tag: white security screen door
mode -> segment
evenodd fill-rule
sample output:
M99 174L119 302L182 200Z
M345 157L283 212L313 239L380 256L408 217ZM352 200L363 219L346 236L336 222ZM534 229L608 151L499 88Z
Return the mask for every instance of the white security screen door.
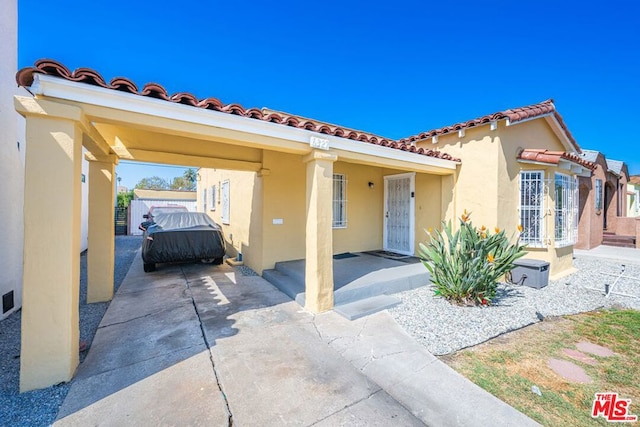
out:
M413 255L414 251L414 225L415 213L414 209L415 173L404 174L387 176L385 178L385 199L383 249L403 254Z

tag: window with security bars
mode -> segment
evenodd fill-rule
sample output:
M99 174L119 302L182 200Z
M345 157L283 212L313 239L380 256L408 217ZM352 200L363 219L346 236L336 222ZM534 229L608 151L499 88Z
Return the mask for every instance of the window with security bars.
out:
M602 203L603 189L602 185L603 183L601 179L596 179L595 182L595 207L596 211L601 211L602 209Z
M202 192L202 196L203 212L206 212L207 210L207 190L205 187Z
M216 185L214 185L210 187L210 208L211 212L216 210L217 198L217 190Z
M555 192L555 237L556 247L566 246L575 244L577 240L578 230L578 187L576 178L568 175L556 173L554 182Z
M347 228L347 201L346 192L347 182L346 175L340 174L333 174L333 228Z
M544 213L544 175L542 171L522 171L520 174L520 223L523 227L523 231L521 237L521 242L533 247L540 247L544 246L544 227L543 219Z

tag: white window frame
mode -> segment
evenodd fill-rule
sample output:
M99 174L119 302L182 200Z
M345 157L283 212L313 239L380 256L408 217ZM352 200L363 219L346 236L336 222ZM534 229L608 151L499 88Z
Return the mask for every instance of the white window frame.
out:
M221 207L222 205L221 212L221 220L222 224L226 225L230 225L230 181L226 180L221 183Z
M206 214L207 208L207 190L205 187L202 191L202 202L203 212L205 212Z
M530 247L546 247L545 231L544 209L546 200L545 181L545 174L543 170L521 170L519 176L519 222L524 228L520 241ZM532 203L523 204L523 184L524 174L528 174L527 181L537 181L540 191L538 204ZM530 217L537 212L539 219L538 230L538 234L532 236L527 226L531 221ZM532 179L530 176L537 174L538 178Z
M332 226L335 229L343 229L347 228L347 185L348 183L346 174L333 174L333 194L332 213L333 211Z
M210 211L214 211L216 210L217 194L217 187L218 186L214 185L210 187L210 205L209 209Z
M603 183L602 179L596 179L595 182L595 198L594 202L596 211L599 212L602 210L603 206L602 202L603 198Z
M554 237L556 247L564 247L576 244L578 233L578 186L577 177L557 172L555 172L553 181L554 189L555 206Z

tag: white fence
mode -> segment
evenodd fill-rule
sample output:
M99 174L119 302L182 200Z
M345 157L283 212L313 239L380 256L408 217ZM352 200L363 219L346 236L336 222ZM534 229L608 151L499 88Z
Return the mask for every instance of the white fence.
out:
M143 215L147 214L149 210L152 206L173 206L178 205L186 207L191 212L195 212L197 209L197 201L163 200L147 200L133 199L129 206L129 234L134 235L141 235L142 231L138 227L141 222L145 221Z

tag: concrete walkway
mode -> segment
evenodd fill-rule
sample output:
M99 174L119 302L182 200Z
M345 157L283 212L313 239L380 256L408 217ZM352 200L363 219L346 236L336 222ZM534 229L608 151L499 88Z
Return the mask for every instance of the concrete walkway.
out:
M331 312L313 316L261 278L235 274L231 266L187 265L162 266L156 273L145 274L138 256L102 321L84 363L79 367L70 390L59 412L55 426L114 425L185 425L236 426L433 425L536 425L533 421L471 383L439 361L400 329L386 311L351 322Z
M596 258L622 262L628 262L636 264L640 264L640 249L632 248L615 247L611 246L600 245L592 249L586 250L574 249L574 256L577 257Z

